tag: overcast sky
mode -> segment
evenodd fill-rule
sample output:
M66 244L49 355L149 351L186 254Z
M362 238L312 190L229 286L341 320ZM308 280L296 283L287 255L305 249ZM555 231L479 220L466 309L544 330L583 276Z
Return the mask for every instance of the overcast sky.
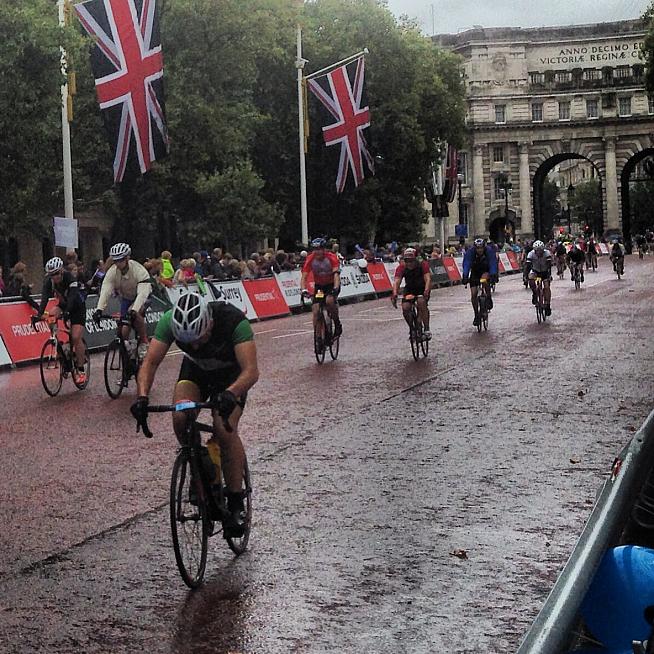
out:
M549 0L545 2L535 2L531 0L389 0L389 7L398 16L405 13L420 20L425 33L455 33L476 25L487 27L511 26L530 27L605 22L639 17L649 4L649 0ZM432 26L432 5L434 9L433 31Z

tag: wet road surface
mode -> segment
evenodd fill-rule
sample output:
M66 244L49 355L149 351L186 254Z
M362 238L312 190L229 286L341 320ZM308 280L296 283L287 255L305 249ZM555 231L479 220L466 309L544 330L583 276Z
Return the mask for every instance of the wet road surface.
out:
M166 416L152 417L153 441L136 434L127 409L134 398L133 386L116 402L107 397L101 377L102 356L94 356L91 386L81 394L67 380L59 398L47 398L34 367L0 375L0 498L0 652L371 652L512 652L535 616L581 530L597 490L614 457L652 408L652 259L627 258L627 276L618 282L605 259L577 293L568 279L553 282L553 319L540 326L518 275L501 279L487 334L475 332L467 291L460 286L436 290L431 303L433 339L429 359L413 362L402 317L386 299L341 307L345 333L338 362L318 366L313 358L310 319L305 315L256 324L262 378L250 394L242 425L253 474L255 513L250 550L236 561L220 537L212 538L205 586L188 592L174 566L166 502L175 442ZM168 402L181 360L177 354L168 357L156 381L153 402Z

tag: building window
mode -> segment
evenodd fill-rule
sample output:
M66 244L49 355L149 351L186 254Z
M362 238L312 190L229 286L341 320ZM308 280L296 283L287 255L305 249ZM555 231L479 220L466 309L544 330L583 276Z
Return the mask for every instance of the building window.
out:
M631 77L631 66L622 66L615 68L614 73L614 78L626 78Z
M649 115L654 114L654 97L650 96L648 96L648 111Z
M622 117L631 115L631 97L619 97L618 115Z
M494 146L493 149L493 162L496 163L500 163L504 162L504 147L502 146Z
M597 99L587 99L586 102L586 106L587 118L592 119L599 117L599 108Z
M557 71L555 74L555 82L559 83L563 83L572 81L572 71Z
M559 120L570 120L570 104L569 100L564 102L559 102L558 106L559 108Z
M532 117L532 122L543 122L543 103L534 103L531 105Z
M462 175L461 183L464 185L468 185L467 164L468 160L468 156L466 152L458 152L458 174Z
M506 105L495 105L495 124L502 123L506 123Z
M533 84L544 84L545 82L545 75L544 73L536 72L531 72L533 73L529 73L530 83Z
M501 188L501 184L502 178L499 176L495 176L493 182L494 180L494 199L497 200L503 199L504 190Z

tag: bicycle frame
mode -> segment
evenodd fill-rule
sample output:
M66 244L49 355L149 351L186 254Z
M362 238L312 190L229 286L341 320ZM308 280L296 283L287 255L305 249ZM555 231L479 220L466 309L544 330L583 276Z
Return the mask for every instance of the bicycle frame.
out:
M318 363L323 364L327 348L329 349L332 360L337 360L340 344L340 337L336 338L333 337L333 319L329 312L326 301L327 297L322 290L317 290L315 296L316 303L318 307L315 318L314 331L314 352ZM336 298L333 299L336 303Z
M477 300L479 323L477 327L479 332L488 328L488 303L490 296L489 280L482 277L480 280L480 286L478 287Z

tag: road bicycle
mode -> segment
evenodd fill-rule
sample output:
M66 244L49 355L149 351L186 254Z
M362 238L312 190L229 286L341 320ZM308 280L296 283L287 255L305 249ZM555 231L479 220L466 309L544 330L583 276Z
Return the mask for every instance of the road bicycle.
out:
M217 455L210 456L207 447L202 444L202 433L214 434L213 427L197 421L199 410L216 408L212 402L183 401L170 405L152 405L147 407L147 413L184 412L187 416L186 425L172 470L169 503L171 532L176 563L184 583L193 589L201 584L205 574L209 538L221 532L229 547L235 555L240 556L247 548L250 536L252 513L252 488L247 458L244 465L242 491L245 513L245 525L242 534L238 536L230 535L228 526L231 516L227 503L226 486L218 448ZM146 420L138 424L147 438L153 437ZM228 431L233 431L227 420L223 415L223 423ZM211 445L218 445L213 440Z
M477 296L477 315L479 319L477 327L478 332L485 331L488 329L489 305L489 283L487 278L480 278L480 284Z
M557 257L557 274L560 280L564 280L565 270L565 257Z
M315 294L315 298L318 302L319 308L314 328L314 352L318 363L323 364L327 349L329 349L331 359L336 360L339 354L340 342L340 336L334 338L334 322L327 309L325 292L321 290L317 290Z
M127 326L134 329L134 316L124 317L117 315L104 315L99 319L108 319L113 320L117 323L116 336L107 348L104 361L104 377L105 387L109 396L113 399L117 399L128 385L131 378L136 379L142 361L138 355L138 342L136 338L124 339L122 327Z
M581 269L583 264L579 265L575 264L573 272L573 279L575 287L575 290L579 290L581 287L581 277L582 273Z
M537 320L539 324L546 321L547 317L545 310L544 289L543 281L542 277L538 276L535 278L536 288L536 296L537 300L536 309Z
M59 393L64 379L70 376L77 389L82 390L88 386L90 375L90 359L88 347L83 336L81 340L84 350L85 376L81 376L76 364L75 355L70 345L71 331L69 321L45 314L43 318L47 324L51 335L43 344L40 356L40 375L43 386L47 394L53 397ZM57 326L59 321L63 322L61 327ZM61 339L62 334L67 338Z
M403 295L402 302L410 302L409 338L413 357L416 361L420 358L421 352L423 357L427 357L429 349L429 341L424 336L424 327L421 319L418 313L417 302L418 297L424 297L411 294Z
M613 260L613 267L619 281L624 274L624 257L620 257Z

